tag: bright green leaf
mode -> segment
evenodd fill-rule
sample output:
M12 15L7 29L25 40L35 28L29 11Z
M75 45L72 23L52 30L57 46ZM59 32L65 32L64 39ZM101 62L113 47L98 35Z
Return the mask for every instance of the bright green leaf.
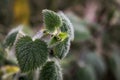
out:
M68 37L68 34L64 32L61 32L58 36L61 40L62 41Z
M16 27L18 28L13 28L8 34L4 42L4 45L6 48L9 47L11 48L14 44L16 40L17 36L22 29L22 27L20 26Z
M17 41L16 46L16 54L19 65L22 71L25 72L33 70L37 68L38 67L39 67L45 63L48 57L48 49L46 43L40 40L41 39L35 39L37 40L33 41L32 40L30 37L26 36L21 38Z
M45 10L42 11L44 19L44 21L46 29L47 29L51 32L55 31L56 29L57 28L61 26L62 24L62 20L58 14L50 10L45 9Z
M41 71L39 80L64 80L62 78L61 69L59 65L53 61L50 61L46 63L43 67Z
M56 45L67 38L68 37L67 33L61 32L61 33L52 37L48 45L51 46L55 46Z

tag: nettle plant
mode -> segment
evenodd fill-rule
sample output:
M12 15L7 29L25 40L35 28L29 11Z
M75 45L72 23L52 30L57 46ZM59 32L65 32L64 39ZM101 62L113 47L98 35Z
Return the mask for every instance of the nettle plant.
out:
M6 38L5 43L6 47L9 47L10 50L10 47L15 47L15 53L18 63L19 67L20 65L21 72L26 73L33 71L39 68L40 70L40 75L39 80L62 80L62 74L60 65L60 61L68 54L70 48L70 44L71 42L74 38L74 32L73 27L71 23L68 18L63 14L65 13L60 12L56 13L50 10L45 9L45 10L42 11L43 15L44 26L46 26L34 35L36 36L31 37L25 34L22 30L23 29L16 29L11 31Z

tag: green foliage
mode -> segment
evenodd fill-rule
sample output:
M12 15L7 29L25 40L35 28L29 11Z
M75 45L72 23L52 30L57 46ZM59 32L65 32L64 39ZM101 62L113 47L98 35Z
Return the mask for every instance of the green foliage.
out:
M90 2L87 0L76 0L72 1L68 0L60 1L62 0L36 0L32 0L29 2L33 4L37 4L38 5L32 5L34 11L32 13L33 15L40 12L39 11L46 5L48 9L50 9L50 4L60 6L58 8L65 11L65 14L61 12L58 13L48 10L43 10L44 22L42 27L44 27L43 31L39 30L40 31L37 35L33 37L32 31L36 31L36 29L34 30L28 28L30 27L26 27L21 31L25 33L26 34L19 33L19 31L14 31L7 36L5 42L5 46L1 46L6 49L3 49L0 46L0 80L4 80L2 79L6 77L8 78L4 79L5 80L38 80L38 75L35 74L39 74L39 69L41 70L40 75L40 80L53 80L58 80L58 78L56 77L51 77L57 75L53 73L58 73L58 77L60 76L59 80L63 80L62 79L58 71L60 71L55 67L59 67L57 63L51 60L53 60L53 59L57 60L58 58L58 62L61 62L61 58L62 59L69 53L70 45L70 41L74 40L75 42L72 43L72 49L70 53L72 53L71 55L67 57L67 60L63 62L65 68L64 73L64 79L67 80L96 80L95 76L96 77L98 77L97 80L120 80L120 55L113 52L113 48L120 48L120 37L118 36L120 33L120 23L119 25L120 16L119 5L120 1L118 0L91 0ZM6 34L9 28L8 29L4 29L5 26L10 27L8 26L12 26L8 24L12 21L4 20L6 21L2 20L7 18L11 19L10 16L6 16L5 12L6 12L2 6L7 7L5 8L10 7L6 5L6 4L15 2L13 1L7 2L10 0L4 0L4 4L2 4L0 12L2 12L2 16L0 15L1 20L0 21L0 27L2 27L0 31L0 40L2 40ZM14 54L16 54L16 57L18 61L18 67L20 66L21 69L22 70L13 76L6 75L6 70L4 69L8 68L13 71L15 71L10 68L11 63L9 63L9 59L11 58L15 58ZM31 19L30 24L35 26L36 25L38 25L41 20L35 19L34 15ZM47 57L48 57L45 62L42 58L44 58L43 57L41 51L43 51L47 53ZM23 36L28 37L24 35L29 35L29 39L24 42L20 42L19 40L23 39ZM82 60L85 64L86 65L81 65L76 64L76 65L73 63L81 61L81 59L82 58L85 60ZM85 51L85 53L91 51L91 52L95 51L103 54L101 54L95 55L98 53L92 54L84 54ZM47 49L43 49L41 43L45 43ZM40 66L39 61L40 60L44 61ZM27 72L32 72L30 73L22 73L21 71ZM20 0L15 0L18 4ZM15 46L17 46L16 51L14 51ZM80 57L82 52L84 56ZM36 67L38 72L36 73L35 71ZM38 1L43 5L39 5ZM9 55L4 55L2 54L6 53ZM42 19L40 15L36 15L38 16ZM75 56L74 60L73 62L73 56ZM42 47L42 48L39 48L38 45ZM60 3L60 5L57 5L57 3ZM74 25L74 30L72 25L72 24ZM105 65L103 59L103 57L105 61ZM10 78L14 76L14 79ZM72 4L74 6L69 6ZM37 23L35 25L32 23ZM34 20L38 20L37 22ZM46 30L45 32L44 34L44 30ZM4 67L8 65L6 68ZM75 14L71 13L74 12ZM19 43L19 47L17 47L18 46ZM28 0L23 0L26 1ZM73 3L78 3L76 4ZM57 8L56 11L58 10ZM20 19L22 18L17 18ZM82 20L84 19L85 21ZM105 58L110 58L108 59ZM24 69L23 67L24 64Z
M63 80L62 77L61 69L58 63L60 63L60 59L62 59L66 56L69 51L70 47L70 43L72 39L73 41L74 36L74 32L72 26L72 25L67 17L62 13L60 17L59 15L61 14L58 14L50 10L46 10L46 9L42 11L44 19L45 29L41 29L36 35L32 37L32 34L29 34L32 32L31 29L24 28L24 25L19 25L20 28L17 28L11 32L9 34L6 39L5 44L8 48L8 46L13 46L11 50L14 50L15 47L15 51L11 52L15 54L18 62L18 64L21 70L21 72L28 72L26 76L28 77L30 75L29 79L31 80L33 79L33 75L35 70L40 68L41 69L40 76L39 80ZM53 62L52 59L55 59ZM52 53L49 51L53 51ZM64 25L61 24L64 23ZM59 60L56 59L60 58L59 59ZM1 53L0 56L1 58ZM28 36L29 35L31 36Z
M60 66L55 62L54 61L50 61L48 62L43 66L41 71L39 80L62 80L62 75Z
M91 65L96 72L97 75L98 73L98 76L102 76L105 72L106 70L106 66L102 57L103 56L98 55L94 53L87 53L89 54L85 54L84 60L86 64Z
M8 46L10 47L13 46L14 43L16 39L16 37L18 33L18 31L16 31L11 33L6 37L5 44L4 42L5 47L9 47Z
M70 47L70 40L71 39L67 38L61 42L54 47L53 52L54 50L54 56L55 54L58 58L62 59L68 54Z
M38 39L34 40L36 41L31 41L33 40L29 37L27 36L20 38L17 43L16 46L16 54L18 61L19 64L22 71L24 72L36 69L37 68L44 64L47 60L48 56L48 50L47 46L45 42Z
M61 32L58 36L58 37L61 41L65 40L68 36L68 34L63 32Z
M43 13L44 21L46 29L47 29L51 32L54 32L56 28L60 27L62 25L62 21L59 15L56 13L52 11L48 10L43 10L42 13Z
M63 23L61 27L61 31L63 32L67 32L69 35L69 37L72 41L74 38L74 30L73 26L70 21L65 15L64 13L60 12L59 13L60 17L61 16Z
M78 79L76 80L96 80L95 74L94 71L91 66L80 66L82 67L78 67L80 68L78 69L76 74L77 74Z
M49 46L54 46L66 39L68 36L67 35L69 34L63 32L59 33L59 34L52 37L49 43Z
M18 27L13 29L8 34L4 42L4 45L7 48L7 47L12 47L15 43L17 39L19 39L21 36L25 35L24 32L27 34L28 32L31 33L29 32L29 28L28 29L27 28L25 28L26 26L23 25L20 25ZM23 31L25 31L23 32ZM27 29L27 30L26 29Z

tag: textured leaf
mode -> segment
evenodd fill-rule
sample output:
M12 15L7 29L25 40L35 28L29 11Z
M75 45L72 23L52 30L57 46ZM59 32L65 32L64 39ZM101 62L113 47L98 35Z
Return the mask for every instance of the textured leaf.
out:
M7 36L5 42L5 47L11 46L9 47L13 46L14 43L16 39L16 37L18 33L18 31L16 31L12 33Z
M39 80L64 80L62 78L61 69L59 65L53 61L50 61L46 63L43 67L41 71Z
M23 72L30 71L36 69L38 67L39 67L45 63L47 59L48 55L48 49L46 43L38 39L34 40L36 41L31 41L33 40L29 37L27 36L20 38L17 43L16 46L16 54L18 62L20 67Z
M12 47L13 46L19 32L21 31L22 27L20 26L17 27L12 29L8 34L4 42L4 46L7 47Z
M52 11L46 9L42 11L44 19L44 22L47 29L51 32L55 31L56 28L61 26L62 24L62 20L58 14Z
M61 31L63 32L67 32L68 33L71 40L75 39L74 38L74 29L72 24L68 18L63 14L65 13L59 12L60 17L61 16L63 23L61 27Z
M70 39L66 38L66 39L55 46L53 50L55 55L59 58L61 59L65 57L68 53L70 48Z

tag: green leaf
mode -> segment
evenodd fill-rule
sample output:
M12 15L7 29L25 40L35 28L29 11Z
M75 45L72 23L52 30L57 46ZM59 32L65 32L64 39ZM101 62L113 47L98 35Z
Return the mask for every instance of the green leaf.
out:
M8 34L4 42L4 46L7 48L8 47L10 48L15 44L17 37L18 39L18 35L22 34L19 32L23 32L21 31L22 29L22 27L20 26L17 27L12 29Z
M55 46L53 50L55 55L59 58L61 59L65 57L68 53L70 48L70 40L71 39L67 38L66 39Z
M61 32L58 36L61 40L62 41L68 37L68 34L64 32Z
M45 9L45 10L42 11L44 19L44 22L47 30L48 29L50 32L54 32L56 29L57 28L61 26L62 24L62 20L58 14L50 10Z
M67 38L68 37L67 33L65 33L61 32L61 33L52 37L48 45L53 47L54 46L56 45Z
M86 66L81 65L77 70L77 72L75 73L77 77L77 80L96 80L96 75L94 69L89 65L84 65Z
M63 32L67 32L68 33L71 40L75 39L74 38L74 29L72 24L68 18L66 17L64 13L60 12L59 13L60 17L61 16L63 24L62 23L61 30Z
M33 70L37 68L38 67L39 67L45 63L48 57L48 49L46 43L40 40L41 39L35 39L37 40L33 41L32 40L30 37L26 36L21 38L17 41L16 46L16 54L19 65L22 71L25 72Z
M63 80L62 77L61 69L59 65L53 61L50 61L46 63L43 67L41 71L39 80Z
M14 43L16 39L16 37L18 33L18 31L16 31L11 33L6 37L4 45L6 46L4 47L8 47L9 45L9 47L13 46Z

